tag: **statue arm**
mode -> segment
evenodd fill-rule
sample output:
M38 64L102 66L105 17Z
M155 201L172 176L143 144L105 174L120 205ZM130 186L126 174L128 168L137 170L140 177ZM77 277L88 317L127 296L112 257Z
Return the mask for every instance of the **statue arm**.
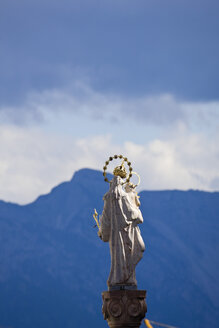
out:
M128 220L129 221L133 221L136 225L142 223L143 223L143 219L142 214L138 206L136 206L135 202L135 198L133 203L131 202L130 202L129 198L125 198L123 199L124 205L125 213Z
M104 201L104 207L102 215L100 217L100 228L98 232L98 235L104 242L108 242L110 237L111 226L110 221L110 210L109 205L107 201Z
M134 209L134 212L132 216L132 220L134 220L137 226L138 223L139 224L143 223L143 217L141 212L139 208L135 208L137 209Z

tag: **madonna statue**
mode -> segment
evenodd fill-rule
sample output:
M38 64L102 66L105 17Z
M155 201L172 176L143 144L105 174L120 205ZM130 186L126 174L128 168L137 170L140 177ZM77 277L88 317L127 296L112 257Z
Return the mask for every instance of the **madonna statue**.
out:
M132 169L131 167L129 177L126 181L125 189L123 189L124 182L123 178L127 177L123 161L122 165L114 169L114 176L110 183L109 191L103 196L104 204L103 212L100 218L98 236L105 242L109 242L111 258L111 271L107 282L109 290L120 289L137 289L137 283L135 273L135 268L137 264L142 258L145 247L138 225L144 221L139 206L140 205L137 194L135 191L136 186L130 183L130 178ZM127 163L130 167L130 162ZM105 171L103 176L106 176ZM124 160L128 160L125 157ZM109 180L105 178L106 181Z

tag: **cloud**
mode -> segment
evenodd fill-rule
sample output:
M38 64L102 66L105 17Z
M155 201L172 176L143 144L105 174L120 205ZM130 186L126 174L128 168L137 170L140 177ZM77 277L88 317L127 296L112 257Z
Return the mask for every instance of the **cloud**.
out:
M183 102L168 94L155 95L140 97L125 97L120 95L103 93L94 90L87 84L80 81L68 88L62 89L52 89L37 93L33 92L29 94L22 106L6 108L2 107L0 113L0 199L22 203L33 201L38 195L49 192L53 186L72 177L73 172L84 167L88 167L101 170L104 162L111 154L120 153L127 155L133 163L133 167L141 176L141 189L185 189L218 190L218 180L219 154L218 150L219 132L219 102Z
M93 89L88 85L79 81L74 83L71 87L60 89L51 89L40 92L35 92L29 93L23 105L15 107L4 107L0 108L0 122L4 124L5 122L19 125L31 123L41 123L49 116L65 112L66 114L87 117L94 120L103 120L111 123L132 121L139 124L152 125L160 127L183 122L187 125L192 121L200 125L200 123L209 124L219 119L219 102L185 102L178 100L171 94L162 94L138 97L130 97L113 94L99 92Z
M9 126L5 126L0 129L0 199L21 203L27 203L32 201L41 194L49 192L55 185L72 177L73 172L81 168L86 167L101 170L104 162L111 155L118 153L125 154L131 160L133 167L141 176L141 189L155 190L164 189L190 189L213 190L218 188L218 176L219 158L218 145L219 133L215 134L214 138L209 138L200 133L190 133L185 126L178 129L178 134L173 138L168 134L162 138L156 138L140 145L130 140L120 144L116 144L109 135L101 135L74 139L70 136L58 136L36 128L32 129Z

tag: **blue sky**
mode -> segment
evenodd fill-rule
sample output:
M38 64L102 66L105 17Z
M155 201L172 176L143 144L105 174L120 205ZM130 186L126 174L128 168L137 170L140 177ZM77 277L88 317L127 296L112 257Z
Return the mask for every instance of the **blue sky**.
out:
M25 203L50 190L52 186L64 180L70 179L74 171L84 167L101 169L106 158L113 153L120 152L128 155L134 167L142 176L142 189L188 189L219 190L219 154L218 150L219 132L219 41L219 5L217 1L174 0L158 1L139 0L97 1L93 0L79 1L62 0L15 1L0 1L0 173L0 199Z

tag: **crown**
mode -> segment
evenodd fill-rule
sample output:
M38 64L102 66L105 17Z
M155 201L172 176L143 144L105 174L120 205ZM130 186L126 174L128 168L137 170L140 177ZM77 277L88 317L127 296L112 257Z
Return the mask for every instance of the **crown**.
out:
M113 157L111 156L105 163L104 168L103 166L103 171L104 181L108 182L108 183L110 182L106 176L106 172L108 164L114 159L123 159L123 160L122 164L116 167L115 168L113 172L114 176L119 176L122 178L126 178L126 181L123 183L122 184L130 182L130 178L132 177L132 171L131 162L129 162L127 157L125 157L122 155L114 155ZM129 174L127 178L127 173L124 164L124 162L126 162L129 168Z
M122 178L126 178L127 174L124 164L124 160L121 165L116 167L115 168L113 172L114 175L116 176L120 176Z

